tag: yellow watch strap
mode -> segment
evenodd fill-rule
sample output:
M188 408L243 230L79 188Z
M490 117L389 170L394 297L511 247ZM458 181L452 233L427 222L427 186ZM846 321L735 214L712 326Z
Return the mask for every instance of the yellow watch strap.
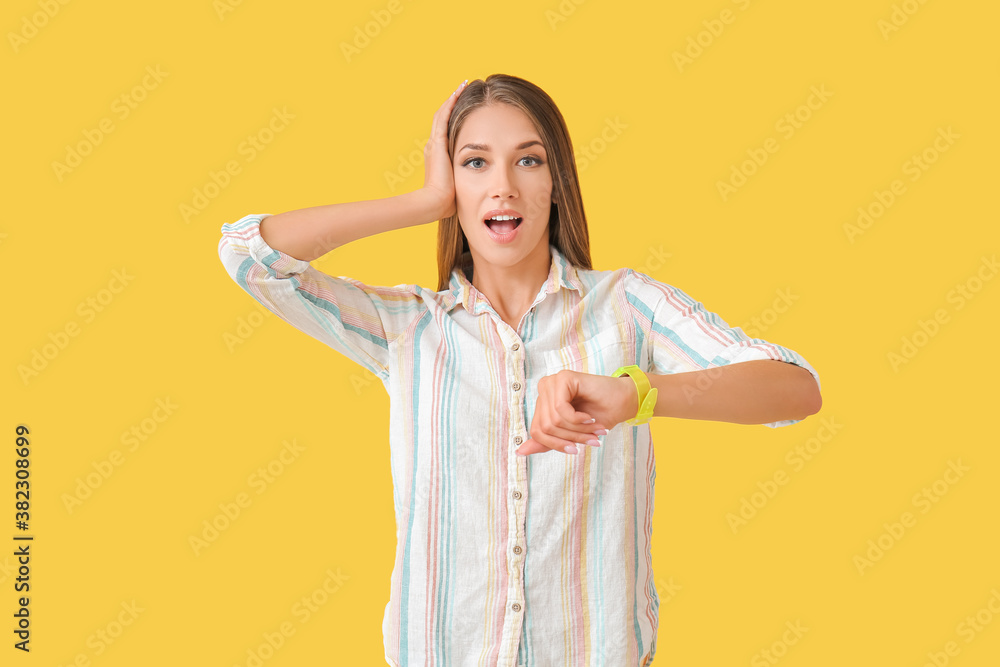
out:
M634 426L647 423L653 415L656 402L657 390L652 388L647 376L637 365L629 365L618 368L611 376L618 377L626 374L632 379L636 386L638 397L639 408L636 416L626 421L627 424Z

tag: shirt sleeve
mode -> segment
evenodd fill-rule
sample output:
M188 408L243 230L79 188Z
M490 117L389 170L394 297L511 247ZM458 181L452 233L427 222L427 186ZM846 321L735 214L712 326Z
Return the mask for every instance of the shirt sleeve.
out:
M731 327L716 314L705 309L703 305L678 288L657 281L646 275L632 271L629 289L630 299L649 338L650 369L655 374L666 374L702 370L751 360L778 360L805 368L812 374L819 389L820 381L818 373L801 355L786 347L748 336L738 327ZM802 420L784 420L765 424L772 428L795 424Z
M270 311L293 326L353 360L385 381L388 377L389 359L388 346L426 306L416 291L416 286L379 287L367 285L351 278L331 276L314 268L310 264L270 247L260 235L259 224L268 214L254 214L223 225L218 248L219 256L230 277L244 290Z

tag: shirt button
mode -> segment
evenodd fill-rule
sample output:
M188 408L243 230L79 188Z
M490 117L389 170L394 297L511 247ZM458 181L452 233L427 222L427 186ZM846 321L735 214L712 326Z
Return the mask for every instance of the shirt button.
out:
M523 440L522 440L521 436L516 436L514 439L514 443L515 445L519 445L521 444Z
M521 386L522 385L518 382L514 382L512 386L515 392L516 391L520 390Z
M513 498L516 500L521 498L521 494L520 492L515 490L512 494Z
M518 612L521 610L521 606L517 603L514 603L511 608L512 608L513 611Z
M521 547L519 546L514 546L513 548L513 552L516 554L520 554L522 551Z
M518 350L520 346L519 343L514 343L511 347L511 348L513 351L517 351Z

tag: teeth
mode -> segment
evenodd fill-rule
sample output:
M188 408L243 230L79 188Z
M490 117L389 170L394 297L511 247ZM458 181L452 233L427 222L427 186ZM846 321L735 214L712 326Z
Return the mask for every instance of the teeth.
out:
M499 221L510 220L514 220L518 219L517 216L505 215L501 215L499 216L495 216L488 219L489 220Z

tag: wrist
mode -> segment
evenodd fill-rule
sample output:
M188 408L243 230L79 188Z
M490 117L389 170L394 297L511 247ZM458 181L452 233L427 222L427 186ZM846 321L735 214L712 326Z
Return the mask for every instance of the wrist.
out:
M449 198L440 191L432 187L424 186L414 193L422 202L422 209L428 213L424 216L430 222L438 221L452 214L455 206L454 198Z
M620 376L615 379L617 386L617 394L618 398L617 403L618 408L616 411L616 425L624 422L636 416L639 408L638 393L634 382L629 376Z
M624 421L631 426L637 426L648 423L654 414L658 391L651 384L646 374L635 364L621 367L612 373L613 377L627 376L632 384L635 397L634 402L629 400L629 405L636 405L636 411Z

